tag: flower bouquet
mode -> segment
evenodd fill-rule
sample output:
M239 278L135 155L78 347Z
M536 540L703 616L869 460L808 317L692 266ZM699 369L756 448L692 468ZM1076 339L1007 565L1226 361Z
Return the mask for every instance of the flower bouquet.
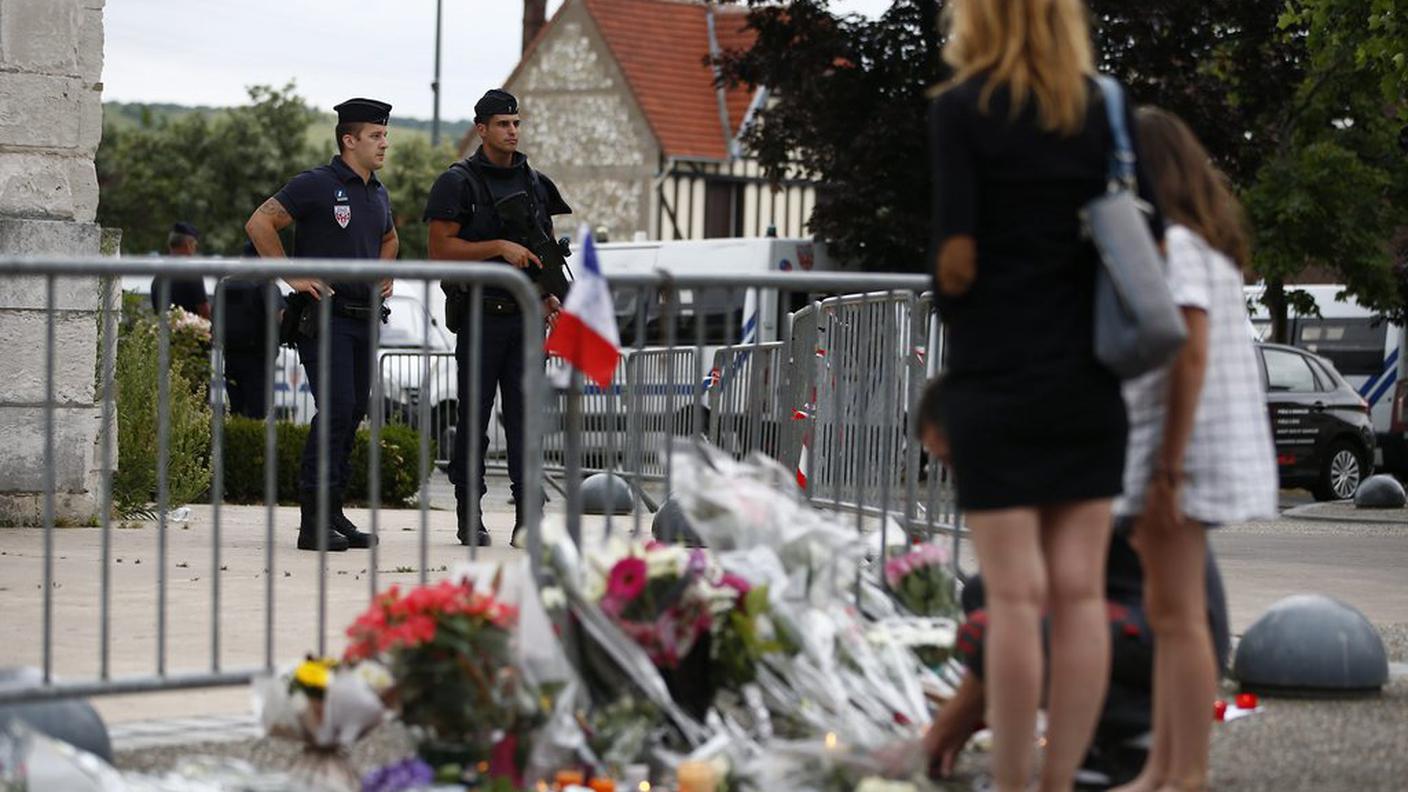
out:
M878 627L887 630L893 640L911 649L929 669L939 669L951 656L956 638L958 605L956 601L954 580L948 569L949 558L946 550L937 544L922 543L916 545L906 553L889 558L884 564L884 575L887 589L894 600L912 616L884 620Z
M385 719L387 711L384 697L391 686L391 678L385 668L374 662L339 662L330 658L311 657L284 672L255 680L256 711L269 737L297 740L304 745L304 751L290 773L299 777L313 788L335 790L360 790L360 780L348 759L349 747Z
M951 617L958 611L954 595L954 581L947 569L949 560L947 551L936 543L922 543L916 545L907 553L889 558L884 565L885 580L892 595L901 605L916 616Z
M710 660L711 629L714 623L714 602L721 602L727 609L735 595L732 589L721 591L706 576L711 567L705 552L652 542L640 547L633 547L610 566L598 604L604 613L613 620L623 633L644 650L652 663L659 669L673 697L688 713L701 718L712 702L715 687Z
M514 662L513 631L518 609L497 599L495 589L479 591L472 582L447 581L402 592L396 585L380 596L347 630L350 642L344 657L351 662L383 657L394 680L394 700L398 703L402 720L417 738L420 757L437 770L437 777L448 780L497 776L521 785L523 762L528 748L526 734L535 724L539 709L535 692L523 680Z

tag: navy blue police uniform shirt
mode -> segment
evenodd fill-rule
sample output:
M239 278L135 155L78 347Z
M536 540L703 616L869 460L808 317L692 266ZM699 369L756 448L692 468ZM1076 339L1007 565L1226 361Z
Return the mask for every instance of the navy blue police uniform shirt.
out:
M179 306L189 313L196 314L201 305L210 302L202 277L192 278L169 278L170 286L168 309L171 305ZM153 279L151 287L151 301L155 310L158 298L159 284L162 278L158 277Z
M295 219L294 258L379 259L382 239L394 226L388 193L373 172L365 183L338 155L329 164L302 172L287 183L274 197ZM331 283L337 301L366 305L371 299L372 282Z
M478 188L470 180L474 178L464 167L454 166L443 172L432 186L423 218L426 222L433 220L453 221L461 225L456 237L466 241L476 242L510 238L492 205L480 206L486 201L496 202L516 192L525 191L530 195L540 224L549 238L553 237L552 216L572 213L557 187L546 175L538 171L536 182L525 155L515 152L509 167L496 166L486 158L481 147L467 161L484 178ZM489 296L508 297L507 293L499 289L485 288L484 293ZM505 261L500 256L491 261Z

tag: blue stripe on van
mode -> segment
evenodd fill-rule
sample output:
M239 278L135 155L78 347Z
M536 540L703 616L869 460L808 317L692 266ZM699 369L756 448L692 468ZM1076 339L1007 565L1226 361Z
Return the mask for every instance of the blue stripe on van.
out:
M1383 367L1378 374L1368 379L1361 387L1359 392L1362 397L1368 398L1370 393L1373 392L1380 383L1380 379L1391 373L1396 376L1398 354L1399 350L1396 348L1389 353L1384 362Z
M1397 374L1396 369L1390 371L1387 377L1385 377L1376 391L1367 400L1371 409L1396 382Z

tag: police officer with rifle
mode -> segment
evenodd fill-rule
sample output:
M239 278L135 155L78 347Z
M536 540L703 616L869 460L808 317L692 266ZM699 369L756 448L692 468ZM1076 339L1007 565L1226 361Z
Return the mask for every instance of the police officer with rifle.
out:
M552 323L568 288L567 239L554 241L552 216L572 213L551 179L532 169L518 148L520 123L518 100L503 90L489 90L475 106L475 127L482 144L474 154L448 168L433 185L424 215L429 227L429 258L438 260L497 261L519 268L538 284L548 322ZM444 281L447 325L457 334L458 404L457 424L463 434L469 426L469 350L477 344L480 362L477 416L480 428L480 451L476 468L471 472L464 442L456 442L448 472L456 492L459 543L488 545L491 541L481 516L472 528L469 523L469 497L481 499L485 493L484 471L494 394L498 391L507 432L509 477L517 512L511 544L518 547L526 497L541 497L541 493L523 492L524 335L520 307L506 291L484 287L479 338L469 338L469 286Z

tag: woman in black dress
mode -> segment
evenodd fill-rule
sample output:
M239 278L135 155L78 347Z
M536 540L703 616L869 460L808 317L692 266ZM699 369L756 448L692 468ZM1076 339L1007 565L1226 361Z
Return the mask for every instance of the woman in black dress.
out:
M932 102L930 121L934 192L933 230L936 294L948 333L947 414L959 505L965 512L989 596L988 721L994 732L992 771L998 789L1025 789L1031 776L1033 736L1042 680L1039 619L1046 608L1051 622L1047 744L1040 789L1068 790L1094 730L1108 678L1109 640L1105 619L1103 568L1111 523L1111 499L1121 492L1127 421L1118 379L1098 363L1093 352L1093 292L1097 253L1081 232L1078 211L1104 190L1112 138L1094 75L1086 12L1080 0L955 0L947 5L949 34L944 56L957 73Z

